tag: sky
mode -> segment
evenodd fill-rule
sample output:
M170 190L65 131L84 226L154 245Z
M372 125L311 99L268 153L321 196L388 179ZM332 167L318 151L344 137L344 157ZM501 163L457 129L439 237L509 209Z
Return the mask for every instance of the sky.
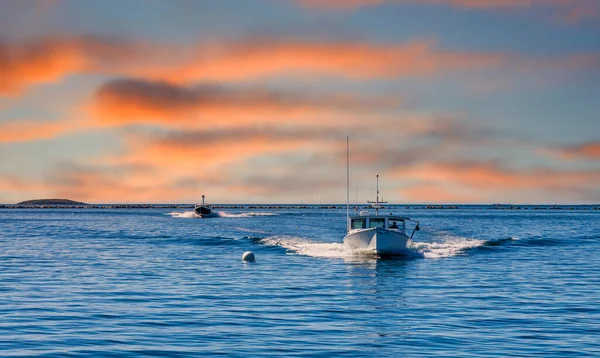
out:
M194 203L204 194L211 203L344 203L346 199L346 137L350 143L350 202L373 200L377 173L383 199L394 204L494 204L600 204L600 1L596 0L180 0L0 0L0 204L40 198L64 198L91 203Z

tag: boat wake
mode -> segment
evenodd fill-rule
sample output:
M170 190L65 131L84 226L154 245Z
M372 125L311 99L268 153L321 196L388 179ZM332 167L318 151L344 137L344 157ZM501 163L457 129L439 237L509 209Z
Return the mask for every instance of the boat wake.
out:
M199 214L198 216L194 211L189 211L185 212L172 212L167 215L171 215L169 216L176 218L200 218Z
M373 252L359 249L357 250L348 247L341 242L337 243L327 243L315 241L309 238L285 235L278 235L256 240L259 243L270 246L278 246L286 249L289 253L314 257L350 259L368 256L373 257ZM488 241L484 240L447 235L436 237L434 242L413 242L403 257L414 258L423 258L432 259L466 255L470 251L477 248L491 246L498 246L518 239L513 237L497 240L492 240Z
M278 246L286 249L291 254L303 255L312 257L352 259L368 258L372 259L376 257L371 250L359 249L354 249L341 242L337 243L328 243L315 241L309 238L284 235L277 235L259 239L259 243L270 246ZM404 257L419 257L419 254L408 249Z
M518 240L518 238L512 237L504 238L496 240L485 240L449 235L444 235L435 238L435 241L431 242L412 242L411 249L418 253L420 255L425 258L443 258L457 256L464 256L470 251L481 248L500 246Z
M276 216L279 215L275 213L263 212L265 213L259 212L237 213L229 213L222 211L218 212L218 217L229 218L243 218L247 217L268 216ZM195 218L201 218L201 216L196 214L194 211L188 211L184 212L173 212L166 214L172 217L177 218L188 218L186 219Z
M265 212L258 212L238 213L232 213L222 212L222 211L218 213L219 217L232 218L248 217L269 216L278 216L278 214L277 213Z
M356 255L354 251L346 246L342 243L326 243L314 241L308 238L284 235L277 235L275 236L270 236L259 240L259 243L270 246L278 246L287 249L290 253L315 257L340 258L351 257Z
M436 238L436 242L412 242L411 249L413 250L425 258L441 258L465 255L468 250L479 247L484 246L486 242L485 240L481 240L469 238L448 235L441 238Z

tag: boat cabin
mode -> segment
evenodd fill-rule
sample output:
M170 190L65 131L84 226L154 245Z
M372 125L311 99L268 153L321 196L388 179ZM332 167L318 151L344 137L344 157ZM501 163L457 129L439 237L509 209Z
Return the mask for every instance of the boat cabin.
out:
M406 229L405 221L410 219L405 217L391 216L385 216L377 215L375 216L356 216L350 217L350 224L349 231L359 230L373 228L381 228L393 230L397 230L404 233Z

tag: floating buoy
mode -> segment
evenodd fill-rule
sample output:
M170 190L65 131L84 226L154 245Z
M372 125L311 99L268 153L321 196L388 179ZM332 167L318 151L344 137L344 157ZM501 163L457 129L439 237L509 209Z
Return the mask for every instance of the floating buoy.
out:
M249 262L255 262L255 256L253 252L249 251L245 252L244 252L242 256L242 261Z

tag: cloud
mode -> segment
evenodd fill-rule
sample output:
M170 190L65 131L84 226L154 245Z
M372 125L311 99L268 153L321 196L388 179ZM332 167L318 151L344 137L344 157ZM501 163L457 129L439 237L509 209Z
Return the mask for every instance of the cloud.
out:
M395 45L376 45L352 42L323 42L281 41L265 39L249 39L245 42L227 43L218 46L208 43L176 47L158 44L147 44L111 38L91 37L56 37L27 42L0 42L0 68L4 69L0 83L0 95L14 95L31 86L59 81L71 75L103 73L123 77L131 76L187 84L198 82L225 82L274 77L333 76L363 80L377 78L416 76L428 76L445 71L488 67L497 65L506 59L502 54L471 53L436 49L432 41L418 41Z
M599 54L578 54L561 58L537 59L506 53L456 51L440 48L433 40L419 40L397 44L375 44L353 41L312 41L253 38L242 41L216 44L200 43L183 46L143 43L121 39L96 37L56 37L27 42L0 42L0 66L3 70L3 75L0 79L0 95L15 95L32 86L60 81L70 76L86 74L103 74L115 76L140 78L150 82L166 82L183 86L193 86L197 83L226 83L276 79L293 79L301 82L309 79L338 78L358 81L387 80L402 78L420 78L461 71L484 70L498 68L525 68L531 70L539 68L574 70L597 66Z
M265 196L269 193L284 193L287 189L305 195L309 188L324 188L332 183L338 184L338 179L331 177L330 169L337 166L342 172L345 165L345 138L348 134L356 136L352 143L351 162L358 168L366 167L372 170L388 170L424 162L448 153L448 144L482 134L476 125L472 132L459 130L470 126L456 118L450 125L447 118L412 117L402 118L391 117L372 120L361 120L352 117L346 122L314 122L256 123L227 127L210 127L195 130L185 129L162 132L130 132L128 136L129 153L103 159L96 163L109 166L133 166L152 167L155 171L152 177L162 177L166 180L203 182L202 176L209 173L219 173L223 175L214 186L219 187L228 186L237 193L248 193ZM481 138L469 145L470 150L479 143L490 143ZM363 170L356 170L358 177L363 177ZM318 181L329 184L319 187ZM425 144L419 144L419 140L425 140Z
M576 22L600 16L600 4L595 0L332 0L328 1L312 0L295 0L302 5L313 8L334 9L355 9L361 7L374 6L386 3L402 3L425 4L444 5L467 9L488 9L492 10L499 9L525 9L539 7L545 7L553 9L559 14L563 20L570 22Z
M150 202L159 203L185 199L188 191L184 188L178 187L169 180L143 170L137 170L134 165L122 171L121 175L110 171L85 168L81 170L67 172L63 181L72 185L60 184L54 189L59 195L65 197L82 198L93 203L120 202Z
M216 197L238 202L250 195L266 202L314 200L334 201L341 200L339 189L345 166L345 137L348 133L341 123L317 124L292 123L255 125L249 123L244 126L191 130L151 131L127 130L127 152L86 160L85 165L57 164L49 176L19 181L1 181L0 192L22 193L28 197L35 193L93 202L188 202L198 196L199 190L207 190ZM347 129L357 134L351 145L352 180L362 186L375 170L384 174L396 192L386 190L386 197L401 197L402 201L441 203L540 202L540 198L552 198L553 202L600 201L597 183L600 179L600 171L585 170L573 171L544 168L513 170L506 169L496 162L442 162L450 144L467 140L477 132L461 134L459 128L468 125L457 120L449 124L425 117L427 125L409 127L399 136L402 122L381 119L379 123L353 121ZM481 141L462 145L474 150L487 142ZM493 135L488 140L497 140Z
M26 195L28 199L32 197L44 197L48 192L48 186L44 183L38 180L34 180L27 178L20 178L12 176L2 175L0 178L0 199L7 200L3 197L10 195L15 197L15 193Z
M5 194L0 197L4 203L16 202L36 198L61 197L91 203L160 203L183 202L193 202L192 191L187 191L179 187L161 182L157 182L150 184L128 181L122 181L100 173L69 173L68 181L77 183L77 185L59 184L50 184L37 178L29 179L12 179L0 178L0 194Z
M236 196L265 195L269 192L284 195L289 185L294 184L293 190L305 191L319 187L319 180L314 174L318 169L307 170L281 160L287 155L319 155L334 152L341 146L343 133L332 131L333 127L271 125L265 126L250 126L192 131L188 130L161 132L145 132L133 131L127 132L127 152L86 160L86 165L61 164L45 179L46 187L54 196L59 195L95 202L122 201L126 198L130 202L185 201L195 197L200 189L210 187L211 195L227 197L235 201Z
M292 118L286 106L276 111L276 115L267 118L243 107L237 108L235 100L218 104L232 114L242 112L232 118L223 112L213 117L205 116L199 125L194 122L194 116L190 115L191 121L178 123L176 111L181 107L194 113L198 100L186 90L179 96L179 86L174 89L169 84L165 101L156 97L152 106L162 102L158 119L150 121L145 117L122 112L110 118L119 118L121 124L136 123L152 123L161 125L159 130L130 129L128 133L129 154L112 159L110 163L148 163L169 167L171 172L177 172L184 168L214 168L222 165L241 164L249 158L273 154L280 156L287 152L326 153L332 151L343 153L339 146L347 136L353 137L352 152L352 163L383 169L409 164L443 156L462 148L470 150L475 146L506 141L510 134L496 131L473 123L459 116L428 116L393 112L385 115L375 111L359 111L370 108L370 102L363 100L358 107L336 103L336 99L323 101L319 96L315 103L323 103L328 112L320 113L315 110L301 117ZM296 96L286 97L285 105L296 106ZM153 96L146 96L136 104L137 108L144 107L139 103L152 102ZM314 102L299 94L302 105ZM335 103L332 110L328 109L331 103ZM243 91L241 98L247 99ZM170 113L172 107L177 108Z
M372 98L347 95L310 94L286 91L279 91L257 86L229 86L210 84L200 84L193 86L185 86L159 81L148 81L137 79L119 79L104 84L98 91L94 102L90 107L92 113L102 122L113 124L144 123L153 123L171 126L210 126L253 121L262 122L279 122L284 118L289 120L297 116L308 117L323 113L380 111L396 107L398 101L391 98Z
M16 42L0 42L0 67L3 71L0 80L0 95L17 94L26 88L30 86L58 81L70 75L80 73L102 73L116 71L128 61L141 54L140 46L120 40L95 37L57 37L22 43Z
M262 86L242 86L207 84L198 84L194 86L185 86L159 81L148 81L137 79L118 79L106 83L99 88L91 102L81 105L84 111L70 114L71 119L50 121L28 120L3 121L0 133L0 143L9 143L52 139L68 134L96 129L104 129L135 124L151 124L170 128L192 130L200 128L227 127L250 124L258 126L281 123L282 121L321 124L325 120L331 123L347 123L359 120L373 120L373 116L378 116L387 111L392 111L398 107L399 100L392 97L368 97L351 94L325 94L275 90Z
M114 165L145 165L157 168L171 176L186 177L191 172L199 172L215 170L220 170L223 166L238 165L246 166L245 162L250 158L273 154L280 155L287 152L304 151L324 151L336 143L328 140L337 135L326 128L316 128L296 127L284 128L273 126L262 126L256 127L249 125L242 127L196 131L175 131L160 135L130 135L128 141L130 150L128 154L103 159L103 163Z
M474 53L436 49L433 41L415 41L403 44L389 45L379 45L356 42L324 42L280 41L254 39L246 43L240 43L221 47L217 49L199 48L193 62L182 65L168 73L160 69L154 72L178 82L190 78L212 81L232 81L279 76L291 76L302 79L302 76L334 76L360 80L429 76L446 71L494 67L504 62L506 58L503 54ZM153 72L151 69L144 72Z
M341 193L345 187L345 182L342 175L335 177L322 175L318 176L314 175L308 176L292 171L289 171L276 175L272 173L265 172L243 177L244 186L240 188L239 192L255 196L259 196L269 198L271 202L277 202L280 197L292 198L300 202L302 197L308 197L312 200L316 197L321 196L325 198L329 197L332 191ZM335 198L337 195L331 196Z
M480 202L480 198L472 193L469 193L464 190L458 190L455 188L446 188L443 184L439 184L416 185L410 185L399 190L400 196L403 202L410 203L457 203L475 203Z
M329 135L316 129L255 128L251 127L206 131L175 131L160 135L130 135L127 153L86 160L86 164L68 163L59 163L45 176L19 181L0 181L0 192L9 192L13 195L38 193L43 196L58 196L96 203L120 202L192 202L201 188L210 188L211 195L236 201L236 194L244 198L248 195L262 195L267 192L284 194L286 182L277 180L279 165L265 168L262 183L255 178L258 168L248 163L251 158L277 158L286 153L328 152L337 143L328 141ZM309 172L297 176L310 178ZM248 177L251 182L246 183L242 177ZM318 184L312 176L313 186ZM283 186L270 187L278 183ZM297 178L296 185L302 180Z
M558 170L546 168L538 168L523 170L512 170L506 169L495 163L458 162L448 163L429 163L393 169L392 173L396 178L413 182L423 186L432 186L447 191L451 189L457 192L463 192L467 200L460 200L459 202L471 201L470 198L477 197L476 202L490 202L490 200L501 200L514 202L539 201L539 198L547 197L556 202L562 200L572 200L576 198L583 201L592 202L600 200L600 192L597 185L600 180L600 170ZM410 200L419 200L415 195L424 192L418 190L414 191L408 190L406 194Z
M90 126L80 121L63 120L63 121L44 122L29 120L16 120L8 122L1 122L2 129L0 132L0 144L21 142L52 139L65 134L79 131Z
M544 148L540 150L542 153L549 154L554 157L560 158L564 160L593 160L600 159L600 142L589 142L571 146L557 147Z

